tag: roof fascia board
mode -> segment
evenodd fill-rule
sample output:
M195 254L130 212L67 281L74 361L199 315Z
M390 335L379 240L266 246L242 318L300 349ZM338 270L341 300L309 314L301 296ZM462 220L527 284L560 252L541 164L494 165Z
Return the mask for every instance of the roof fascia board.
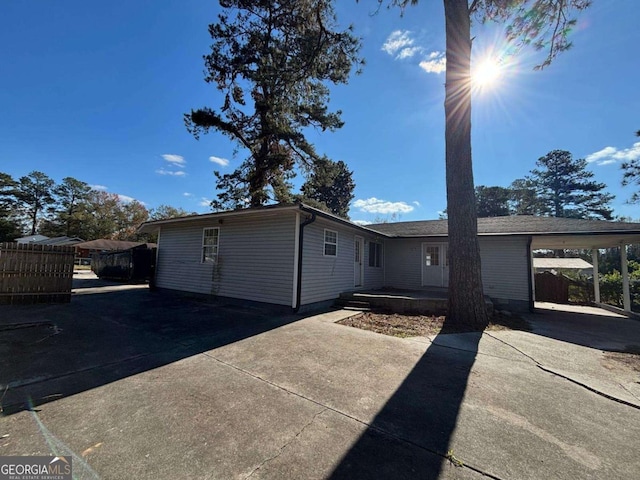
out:
M235 216L254 215L262 213L277 213L277 212L294 210L299 209L297 205L293 204L291 205L280 205L257 208L251 208L229 211L195 215L154 221L141 224L137 231L145 231L151 229L152 232L155 227L160 227L164 225L187 222L191 222Z

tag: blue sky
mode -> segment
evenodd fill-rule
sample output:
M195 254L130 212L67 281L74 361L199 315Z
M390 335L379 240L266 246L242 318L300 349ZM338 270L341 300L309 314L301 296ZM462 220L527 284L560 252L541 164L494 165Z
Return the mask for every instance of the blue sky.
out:
M183 115L192 108L221 105L217 91L203 81L203 56L209 49L207 25L216 19L218 2L198 0L28 1L0 1L0 170L17 177L39 169L58 181L69 175L152 207L167 204L199 212L209 212L206 202L215 196L214 168L229 173L246 158L243 150L234 156L235 144L215 132L195 140L184 128ZM632 187L621 188L621 160L640 157L640 139L633 135L640 127L640 100L637 87L640 76L640 29L636 26L640 6L636 0L595 0L593 6L581 15L572 38L575 46L542 72L531 69L542 57L528 50L517 52L505 44L498 25L475 29L474 55L478 62L490 51L502 58L503 72L499 83L473 95L473 159L476 185L507 185L533 168L536 160L553 149L562 149L589 160L589 167L615 196L614 213L639 219L639 206L624 203L632 195ZM352 23L363 42L362 54L367 63L361 75L353 77L349 85L332 88L331 108L343 110L344 128L335 133L308 132L318 151L336 160L344 160L354 172L356 187L350 218L368 222L396 214L401 221L436 218L445 205L443 81L441 53L445 47L442 2L424 0L401 18L398 11L384 9L372 16L373 2L339 1L338 14L341 24Z

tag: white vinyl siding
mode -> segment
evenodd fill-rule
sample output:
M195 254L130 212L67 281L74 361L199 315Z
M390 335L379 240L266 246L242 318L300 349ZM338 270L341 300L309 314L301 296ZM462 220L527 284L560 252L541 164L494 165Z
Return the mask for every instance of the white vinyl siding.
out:
M354 265L355 237L359 236L365 238L364 259L364 275L362 288L370 289L383 287L384 281L384 272L383 268L368 267L368 242L372 240L382 242L374 236L347 226L338 225L325 219L318 217L316 221L306 227L304 231L304 241L302 250L303 266L301 305L334 299L338 297L340 293L354 290ZM337 231L337 256L324 256L325 237L325 229Z
M483 285L485 294L492 298L499 299L528 301L527 237L507 236L509 237L480 237L480 247ZM446 236L432 238L398 239L388 239L385 243L385 286L396 288L413 289L422 289L421 268L421 244L427 242L447 242Z
M293 286L295 227L295 213L283 212L278 215L248 215L237 217L225 217L220 225L217 261L215 265L211 262L202 263L203 245L203 228L218 227L218 219L171 224L162 226L162 246L158 251L157 287L284 305L291 305Z
M495 299L529 301L529 275L527 263L530 255L527 250L528 241L526 237L509 236L505 237L480 238L480 250L481 254L483 287L486 295Z
M385 286L403 289L420 289L422 285L422 243L426 241L425 239L388 239L385 245L385 257L384 261L385 269Z

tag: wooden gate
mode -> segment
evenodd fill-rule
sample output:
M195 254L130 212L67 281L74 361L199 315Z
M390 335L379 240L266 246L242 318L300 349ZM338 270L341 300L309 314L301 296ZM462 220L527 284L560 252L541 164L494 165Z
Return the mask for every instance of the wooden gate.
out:
M535 297L536 301L557 303L565 304L569 303L569 290L570 280L561 275L555 275L549 272L544 272L542 273L535 274Z
M20 304L70 302L71 292L75 251L72 246L57 246L10 243L0 243L0 304Z

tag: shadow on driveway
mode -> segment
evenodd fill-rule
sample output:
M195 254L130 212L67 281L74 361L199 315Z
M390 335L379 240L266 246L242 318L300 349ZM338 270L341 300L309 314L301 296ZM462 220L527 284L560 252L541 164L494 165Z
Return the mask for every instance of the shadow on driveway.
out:
M455 452L447 459L452 438L478 349L481 333L456 334L464 345L464 350L437 346L439 336L435 338L427 350L397 390L378 413L367 429L341 460L330 478L335 479L392 478L396 479L439 478L445 469L455 469Z
M70 304L21 306L2 306L0 321L0 407L4 416L87 390L206 351L256 335L298 320L300 316L275 314L261 309L210 303L148 290L144 285L128 285L96 279L85 278L76 284L82 290L76 290Z

